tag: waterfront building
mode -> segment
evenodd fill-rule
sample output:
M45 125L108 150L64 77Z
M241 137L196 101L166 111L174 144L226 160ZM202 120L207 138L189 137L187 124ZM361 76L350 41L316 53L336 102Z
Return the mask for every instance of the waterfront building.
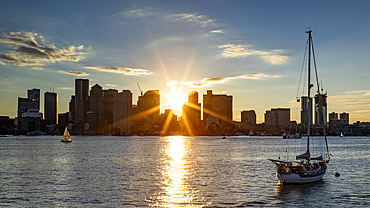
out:
M207 90L207 94L203 94L203 120L206 124L206 128L208 131L208 133L214 135L221 134L223 135L231 133L233 125L232 118L233 120L232 107L232 96L224 94L213 94L211 90Z
M57 93L53 92L45 92L44 95L44 120L48 121L49 124L55 124L59 123L57 122L58 116L57 118L58 112L58 98Z
M32 99L35 100L36 104L35 108L39 110L40 112L40 89L37 89L35 88L31 90L28 90L28 99Z
M87 110L88 112L90 107L89 100L89 80L87 79L75 79L75 120L83 123L83 122L87 120Z
M106 90L103 90L103 130L104 134L111 134L113 127L113 113L114 99L114 95L118 94L118 90L114 89L110 89Z
M103 126L103 113L104 109L103 102L103 90L101 86L97 84L95 84L92 88L91 86L90 95L90 111L94 113L95 113L96 118L93 120L95 121L94 123L90 123L90 125L93 125L95 130L96 129L99 128Z
M131 121L132 111L132 94L130 90L124 90L120 93L118 93L114 95L113 104L113 127L115 128L119 128L119 132L115 132L122 135L131 135L132 133L131 129L132 129Z
M309 122L311 126L313 123L313 114L309 115L309 102L313 103L312 102L312 98L308 99L308 97L306 96L302 96L301 99L301 125L307 127ZM311 107L312 109L312 104Z
M71 114L72 121L76 120L75 119L75 95L71 95L71 99L69 103L69 111Z
M347 125L348 123L349 125L349 113L344 112L340 114L340 119L345 120Z
M200 132L201 111L201 105L198 101L198 96L199 96L197 91L193 91L188 94L188 102L185 102L182 109L182 120L184 124L185 132L184 133L188 135L198 135Z
M36 108L32 109L28 109L28 111L23 113L22 114L20 118L18 118L18 124L19 132L17 133L23 134L37 130L41 130L42 126L41 127L41 123L43 116L43 114L39 112L40 111Z
M316 94L314 98L315 100L315 125L320 126L326 126L327 124L327 95L326 93L324 94ZM322 109L322 115L321 112L320 112ZM322 106L321 108L320 110L320 106Z
M145 94L138 97L137 106L137 111L140 112L139 119L139 120L148 118L152 120L152 121L156 121L160 113L160 97L159 90L149 90L145 92Z
M30 109L37 109L37 104L35 99L24 98L18 97L18 106L17 117L20 118L22 117L22 114L26 112Z
M241 114L241 123L245 123L256 124L256 114L254 110L248 110L246 111L242 111Z
M274 109L269 110L271 111L266 111L265 116L265 125L274 125L285 126L289 126L290 124L290 109L288 108L278 108Z
M338 113L333 112L329 114L329 123L331 120L338 119Z

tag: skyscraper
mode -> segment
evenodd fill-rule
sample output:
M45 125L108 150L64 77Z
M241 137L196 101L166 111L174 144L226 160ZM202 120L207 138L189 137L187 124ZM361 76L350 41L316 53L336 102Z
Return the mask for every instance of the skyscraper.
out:
M132 133L131 129L131 125L132 105L132 94L130 90L124 90L120 93L114 95L113 117L113 126L120 129L120 133L123 135L129 135Z
M89 106L90 108L89 101L89 80L87 79L76 79L75 82L75 120L84 121L88 120L87 119L87 111L89 111Z
M97 118L97 122L95 125L95 127L99 128L100 127L103 125L103 108L104 110L103 103L103 92L102 87L97 84L95 84L92 88L91 86L90 95L90 111L91 111L96 114Z
M137 107L140 112L141 116L142 114L144 118L148 118L154 121L156 120L160 113L160 97L159 90L147 90L144 95L138 97Z
M315 125L321 126L325 126L327 123L327 95L326 93L324 94L319 94L321 95L316 94L315 97ZM321 111L322 109L322 113L321 115ZM319 107L322 106L321 108Z
M311 126L313 122L313 117L312 112L309 116L309 100L312 103L312 98L308 99L308 97L306 96L302 96L301 99L301 125L306 126L308 126L309 120ZM311 111L312 109L312 105L311 106Z
M35 108L36 110L37 108L40 112L40 89L35 89L35 88L31 90L28 90L28 99L34 99L36 103Z
M189 135L196 135L200 133L199 130L200 126L201 114L201 105L198 101L198 93L197 91L193 91L188 94L188 102L185 102L182 109L182 117L185 127L185 129Z
M232 97L224 94L220 94L216 95L212 94L212 90L207 90L207 94L203 94L203 119L206 123L206 128L208 128L211 134L225 134L231 131L233 125L232 118ZM218 127L221 132L213 132L218 131ZM212 127L209 126L212 125Z
M44 118L45 116L44 120L48 120L49 122L53 124L57 124L58 108L58 98L57 93L53 92L45 92L44 95Z

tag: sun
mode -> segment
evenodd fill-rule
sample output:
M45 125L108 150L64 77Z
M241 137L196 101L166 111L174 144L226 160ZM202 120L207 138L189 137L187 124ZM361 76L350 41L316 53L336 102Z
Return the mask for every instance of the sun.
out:
M176 110L177 109L181 110L184 103L185 101L186 103L186 95L183 94L179 91L172 91L172 93L171 95L167 95L168 99L169 99L168 104L172 106L172 110Z

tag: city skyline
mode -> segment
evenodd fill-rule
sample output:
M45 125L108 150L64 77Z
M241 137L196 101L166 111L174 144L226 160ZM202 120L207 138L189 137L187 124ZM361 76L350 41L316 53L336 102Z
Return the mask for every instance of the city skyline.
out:
M250 1L210 1L198 2L194 1L116 2L109 4L91 1L69 2L41 2L14 1L2 3L0 10L0 98L0 114L16 117L17 97L27 97L25 89L40 89L41 102L44 102L44 93L52 87L58 95L58 113L68 112L68 104L74 92L74 79L90 79L89 89L97 83L105 89L130 90L133 95L133 103L137 103L140 92L136 84L139 83L142 91L159 90L161 95L160 112L171 108L168 97L177 92L184 96L196 89L200 95L198 103L203 103L202 96L210 89L216 94L229 94L233 96L233 120L240 120L241 110L255 110L258 124L264 122L264 113L271 108L293 108L306 38L305 30L309 27L313 30L319 74L324 86L324 90L328 92L327 112L349 112L351 124L357 121L370 121L370 91L367 79L370 74L367 63L370 41L367 37L370 26L362 24L369 21L366 8L370 5L367 1L344 2L330 1L313 1L313 6L300 2L285 1L281 2L271 1L258 2ZM174 109L175 114L181 116L181 109ZM40 104L40 111L45 112L44 106ZM307 12L307 7L313 12Z

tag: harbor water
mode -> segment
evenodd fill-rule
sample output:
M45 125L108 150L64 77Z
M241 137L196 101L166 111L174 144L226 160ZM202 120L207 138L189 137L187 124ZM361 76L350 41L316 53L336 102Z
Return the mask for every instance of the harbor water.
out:
M10 136L0 138L0 206L5 207L245 207L249 206L262 207L329 207L337 206L346 207L370 207L370 137L328 137L329 150L332 155L326 174L320 182L302 185L280 185L275 174L275 165L266 159L285 159L304 152L305 139L283 139L276 137L241 136L237 137L185 137L179 136L165 137L72 136L73 143L61 143L61 136ZM312 143L319 145L323 142L314 136ZM334 172L340 172L339 178L334 176Z

